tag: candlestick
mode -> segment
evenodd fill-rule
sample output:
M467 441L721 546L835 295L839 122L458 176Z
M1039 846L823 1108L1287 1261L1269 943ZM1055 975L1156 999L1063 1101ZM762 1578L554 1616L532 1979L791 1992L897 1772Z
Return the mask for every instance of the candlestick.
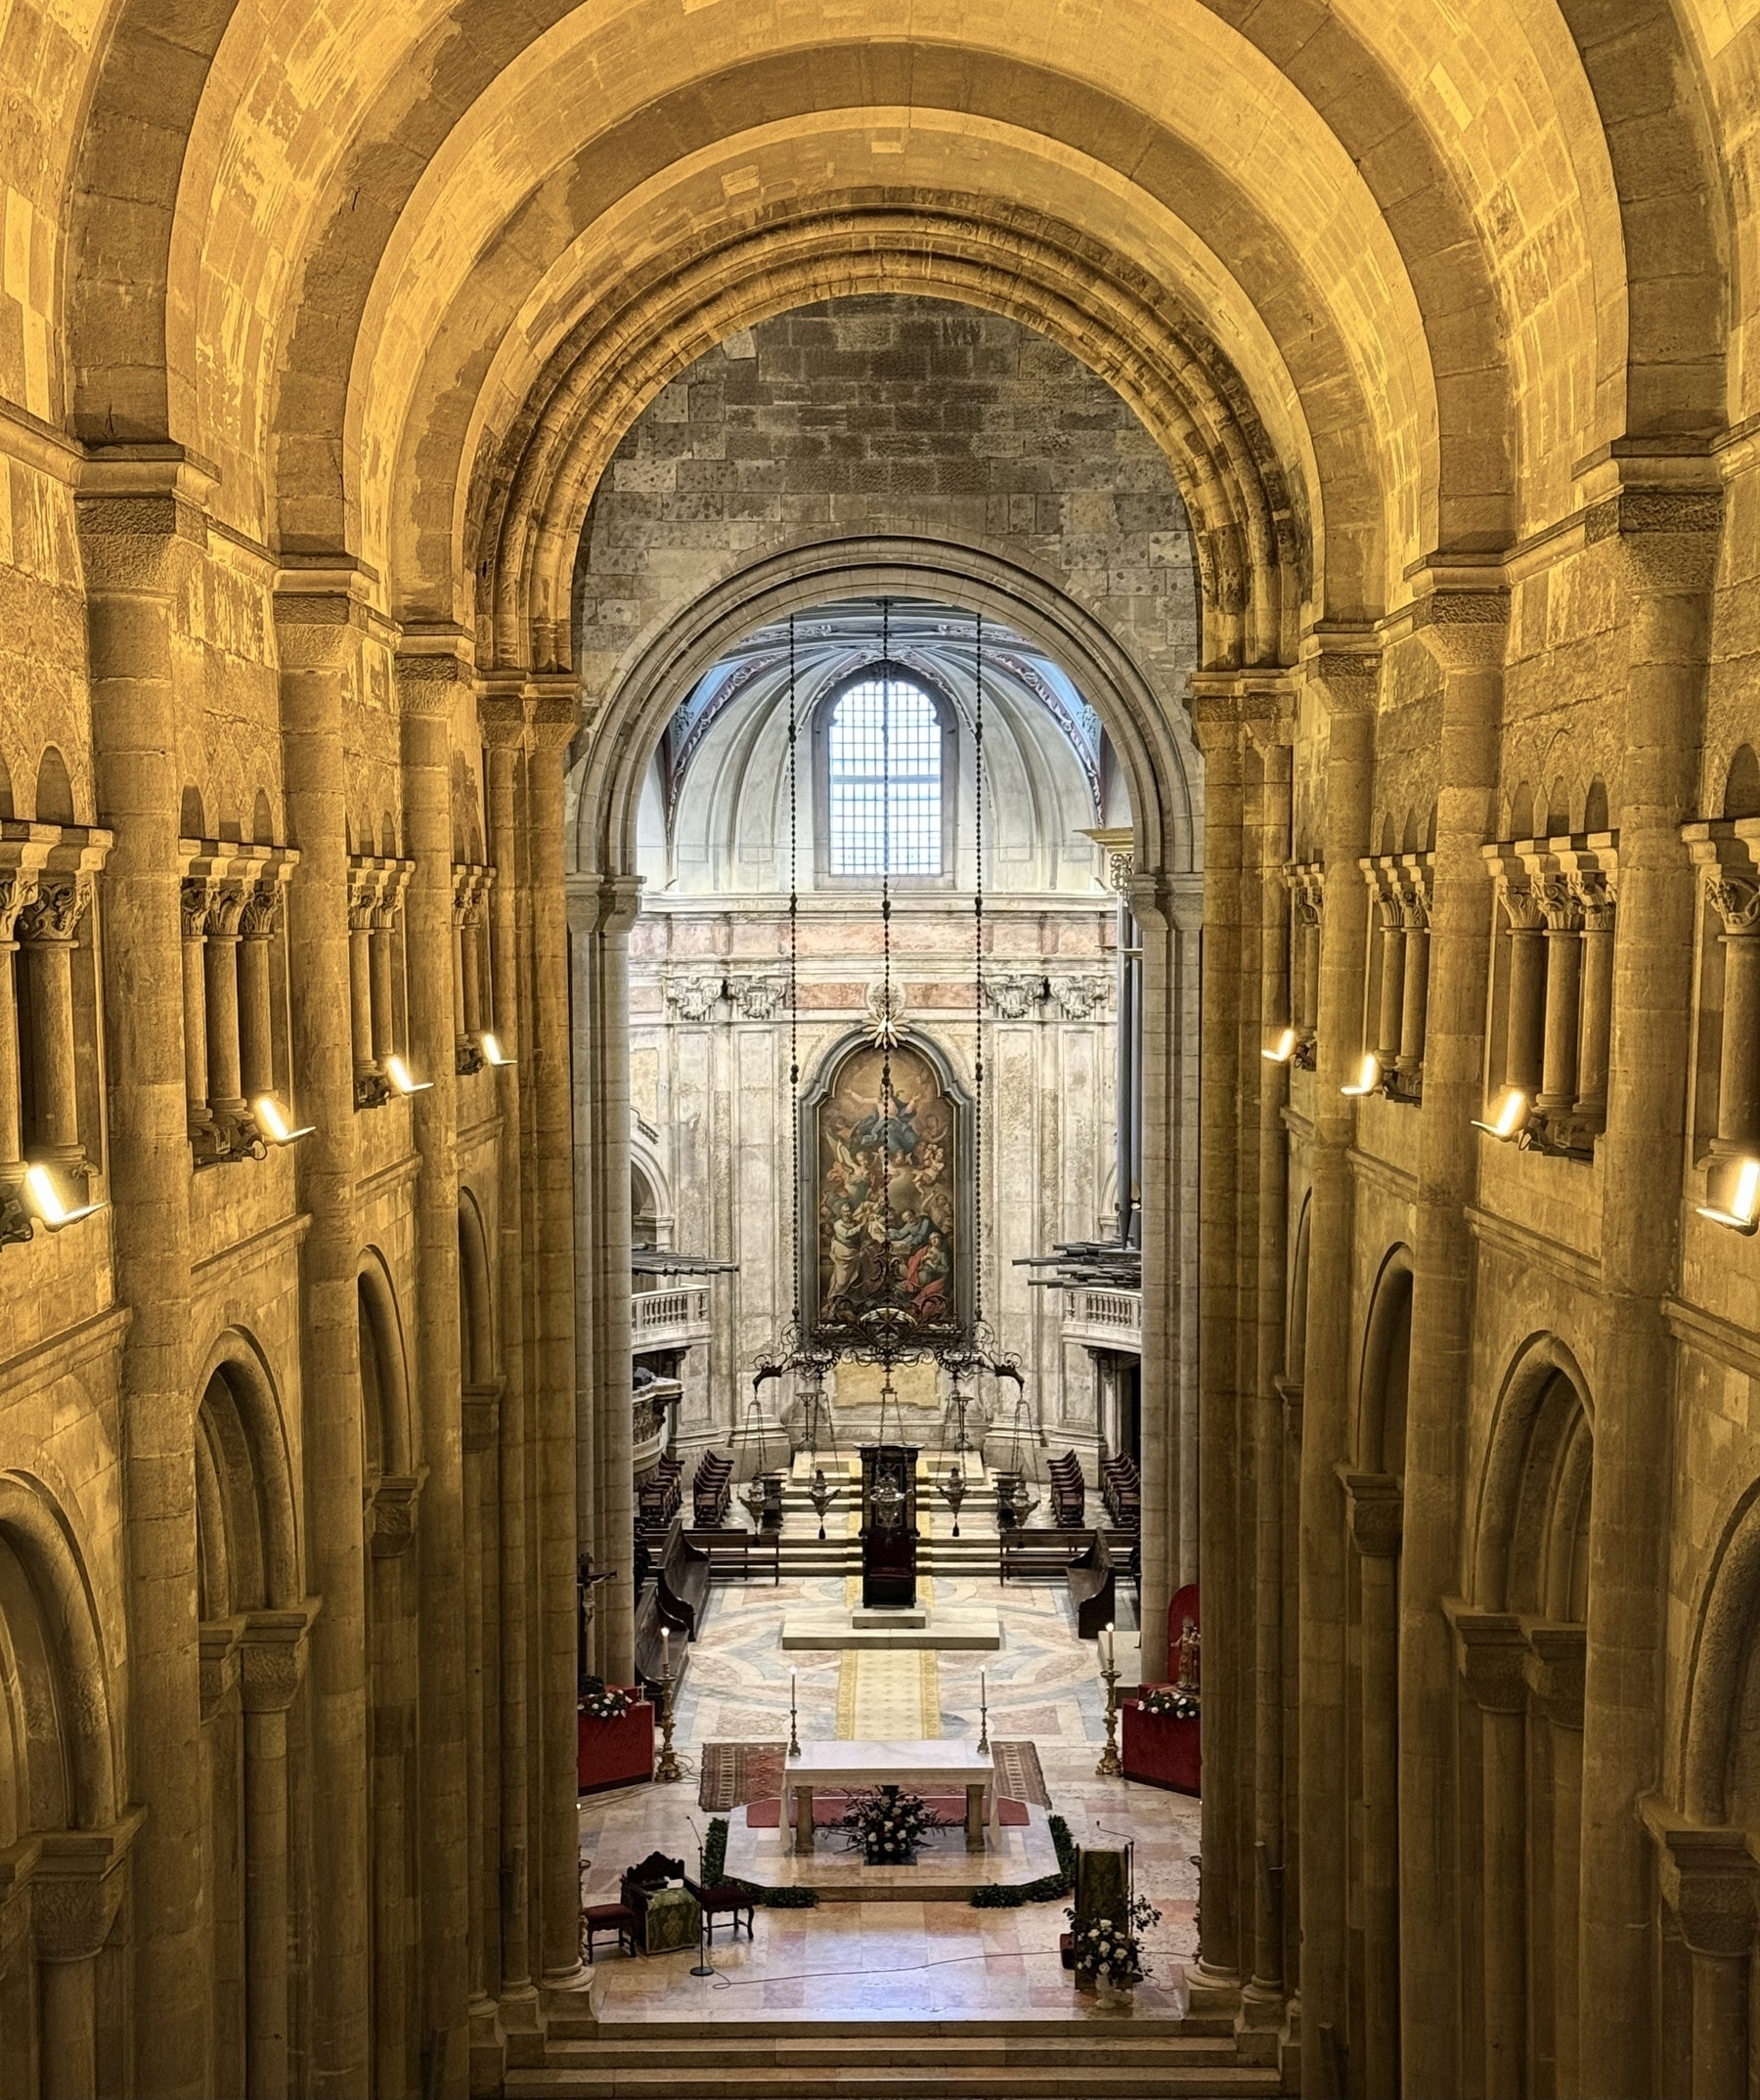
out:
M981 1668L980 1677L981 1714L981 1729L978 1745L980 1752L987 1752L990 1748L988 1735L987 1678L986 1672Z
M790 1734L786 1755L790 1758L798 1757L802 1752L798 1736L797 1710L797 1670L791 1667L790 1678Z
M674 1746L674 1698L675 1677L670 1664L670 1646L663 1630L663 1669L661 1684L661 1704L662 1747L655 1772L655 1781L664 1783L677 1782L684 1775Z
M1122 1776L1117 1737L1118 1728L1118 1711L1116 1690L1119 1674L1109 1645L1101 1670L1107 1686L1106 1725L1107 1735L1105 1747L1096 1768L1096 1775L1108 1777Z

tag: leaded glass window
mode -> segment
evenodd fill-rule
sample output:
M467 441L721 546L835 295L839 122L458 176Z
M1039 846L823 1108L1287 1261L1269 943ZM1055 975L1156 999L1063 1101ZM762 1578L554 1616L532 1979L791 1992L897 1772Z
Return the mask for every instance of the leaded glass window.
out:
M933 876L943 873L942 766L943 729L934 702L920 686L895 676L866 678L847 688L837 702L830 722L828 742L829 850L831 874L846 876Z

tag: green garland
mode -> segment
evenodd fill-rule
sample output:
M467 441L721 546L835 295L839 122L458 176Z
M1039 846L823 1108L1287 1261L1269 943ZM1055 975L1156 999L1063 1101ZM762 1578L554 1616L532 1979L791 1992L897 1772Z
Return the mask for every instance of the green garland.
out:
M818 1901L817 1891L805 1887L785 1887L769 1888L754 1884L739 1877L734 1877L734 1885L745 1892L756 1907L800 1908L816 1906ZM703 1885L711 1888L726 1878L726 1859L729 1834L729 1823L726 1817L713 1817L703 1855Z
M987 1884L974 1889L971 1899L972 1906L1007 1908L1056 1900L1073 1891L1076 1877L1076 1848L1064 1818L1052 1814L1047 1821L1059 1861L1059 1871L1021 1885Z

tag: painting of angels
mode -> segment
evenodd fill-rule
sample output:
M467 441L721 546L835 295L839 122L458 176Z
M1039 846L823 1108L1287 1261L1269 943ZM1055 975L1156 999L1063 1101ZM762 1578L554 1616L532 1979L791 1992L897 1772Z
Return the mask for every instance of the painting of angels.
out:
M878 1316L889 1310L897 1333L929 1340L958 1327L959 1313L958 1114L927 1057L904 1043L889 1053L864 1045L846 1056L816 1111L816 1322L819 1332L832 1335L872 1333Z

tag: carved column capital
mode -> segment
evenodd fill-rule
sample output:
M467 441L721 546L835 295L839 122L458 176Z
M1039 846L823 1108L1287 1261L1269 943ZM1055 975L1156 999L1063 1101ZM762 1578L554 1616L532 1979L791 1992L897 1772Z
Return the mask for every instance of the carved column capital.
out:
M490 1384L464 1386L462 1396L462 1448L467 1455L478 1455L494 1447L498 1439L500 1408L503 1390L501 1381Z
M1351 649L1328 648L1324 645L1303 666L1310 680L1318 687L1332 719L1373 717L1378 707L1382 658L1379 649Z
M31 1924L29 1889L41 1849L41 1840L32 1836L0 1850L0 1977L6 1976L24 1942Z
M32 1922L38 1958L49 1962L92 1959L104 1945L123 1894L125 1879L118 1870L146 1814L136 1808L106 1829L45 1832L39 1838L40 1850L30 1881Z
M1455 1635L1457 1665L1469 1691L1484 1713L1523 1713L1529 1701L1525 1669L1529 1644L1517 1615L1474 1609L1457 1599L1445 1599L1442 1606Z
M419 1494L424 1473L383 1474L372 1489L369 1504L369 1546L374 1558L393 1558L407 1552L414 1542Z
M37 878L34 895L17 910L16 937L22 944L72 942L91 899L92 888L90 876L61 874L45 869Z
M1355 1472L1342 1466L1336 1468L1346 1499L1347 1523L1352 1547L1362 1557L1390 1558L1400 1551L1403 1523L1403 1494L1400 1482L1389 1474Z
M239 1637L242 1619L235 1618L204 1622L199 1628L199 1676L200 1717L203 1723L213 1720L239 1676Z
M1661 1894L1677 1916L1689 1947L1695 1953L1737 1958L1746 1955L1753 1945L1756 1917L1756 1863L1744 1829L1693 1824L1652 1798L1640 1806L1656 1844Z
M35 868L19 866L0 866L0 942L13 941L18 916L36 899L38 872Z
M1554 1725L1580 1729L1583 1724L1586 1632L1582 1625L1529 1621L1523 1626L1529 1650L1524 1666L1524 1676L1536 1706Z
M307 1653L306 1637L316 1607L302 1606L290 1609L258 1611L247 1614L239 1633L242 1704L248 1713L284 1712L292 1702L304 1674Z

